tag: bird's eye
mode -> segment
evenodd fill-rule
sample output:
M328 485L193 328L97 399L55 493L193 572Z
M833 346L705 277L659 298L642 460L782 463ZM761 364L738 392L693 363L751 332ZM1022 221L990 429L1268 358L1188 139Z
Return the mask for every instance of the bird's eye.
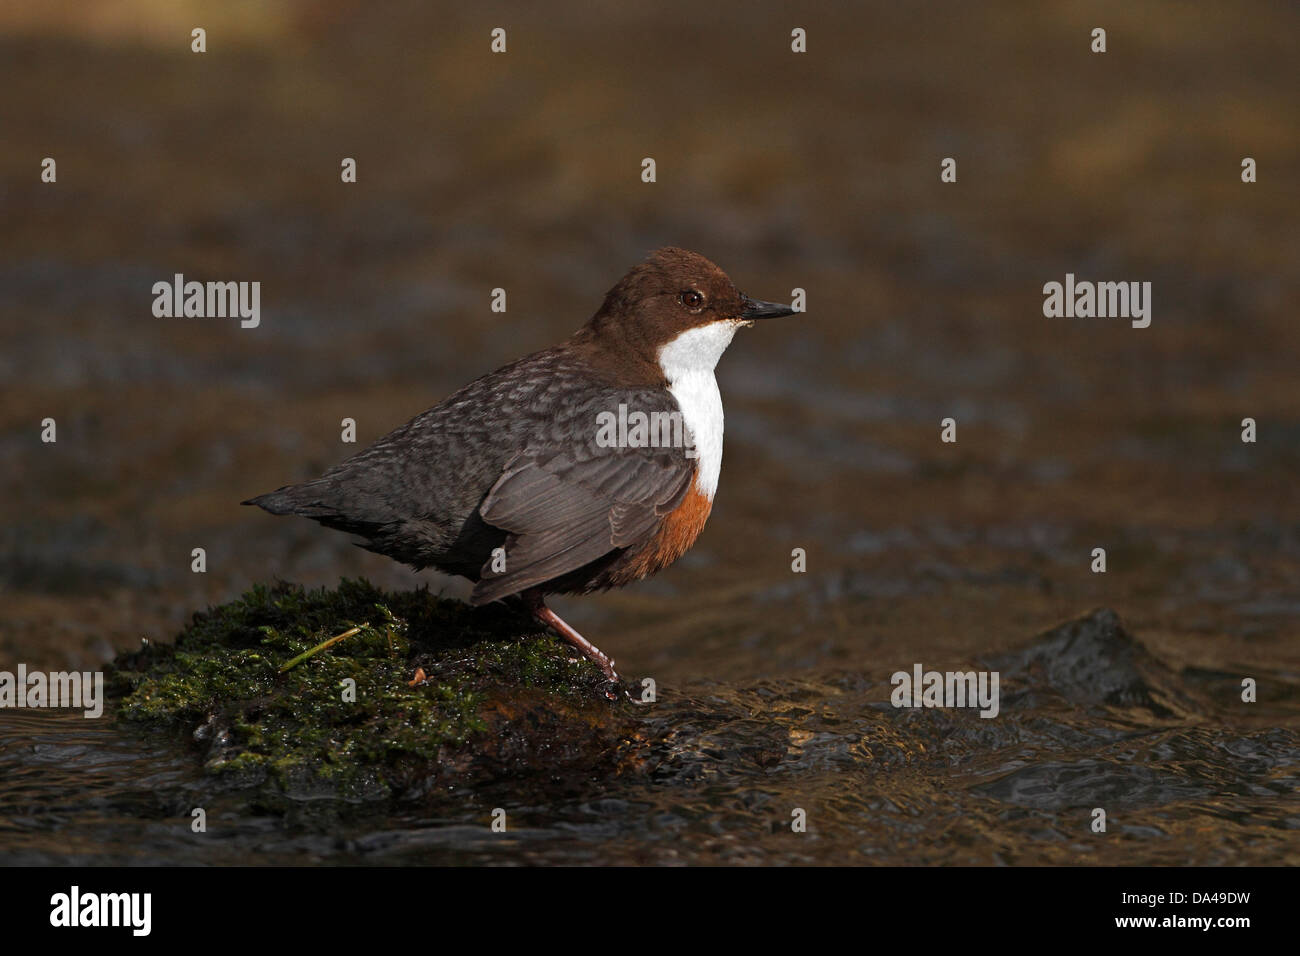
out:
M698 310L704 304L704 298L702 294L694 290L684 290L679 295L679 301L687 308L692 311Z

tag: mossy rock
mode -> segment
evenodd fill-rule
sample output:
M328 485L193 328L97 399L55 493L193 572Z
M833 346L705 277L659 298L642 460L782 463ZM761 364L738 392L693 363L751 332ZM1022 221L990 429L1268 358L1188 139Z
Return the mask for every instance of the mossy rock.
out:
M293 796L332 795L352 800L416 797L486 781L616 773L637 767L642 746L634 707L605 698L605 678L593 664L574 655L527 616L500 605L477 609L421 590L389 594L363 581L343 580L337 589L307 590L289 583L255 587L235 601L198 614L172 645L149 644L114 661L109 677L119 719L150 733L173 732L196 748L206 777L234 788L256 787ZM282 673L283 666L323 641L356 627L357 631ZM427 681L410 686L419 667Z

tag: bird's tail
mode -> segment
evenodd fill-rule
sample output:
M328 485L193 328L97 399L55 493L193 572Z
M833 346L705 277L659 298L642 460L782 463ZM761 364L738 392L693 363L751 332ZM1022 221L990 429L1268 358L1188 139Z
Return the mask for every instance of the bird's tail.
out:
M278 515L293 514L303 514L306 503L301 492L305 485L288 485L267 493L242 501L241 505L255 505L270 513Z
M293 485L285 486L274 491L240 502L245 505L255 505L274 515L295 515L309 518L334 529L371 538L383 533L390 523L390 519L366 510L339 496L337 487L331 479L324 478Z

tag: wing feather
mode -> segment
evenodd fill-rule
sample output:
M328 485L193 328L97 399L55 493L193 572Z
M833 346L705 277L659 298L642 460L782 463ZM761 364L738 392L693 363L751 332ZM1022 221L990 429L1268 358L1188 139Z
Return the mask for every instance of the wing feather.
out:
M541 442L515 455L479 506L480 515L487 524L507 531L504 573L495 571L491 557L485 562L470 601L479 605L554 580L614 552L649 538L663 519L684 499L695 473L695 459L687 457L683 448L655 447L599 447L592 428L590 442ZM634 396L636 407L647 411L678 411L673 397L663 390L645 390ZM627 395L606 393L573 418L580 424L595 422L594 406L617 408L618 401L628 401Z

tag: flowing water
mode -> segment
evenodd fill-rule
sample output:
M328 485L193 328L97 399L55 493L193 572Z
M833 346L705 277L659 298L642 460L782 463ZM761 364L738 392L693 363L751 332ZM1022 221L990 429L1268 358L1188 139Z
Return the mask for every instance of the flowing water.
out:
M925 17L890 4L810 14L808 56L755 71L755 48L788 58L786 15L745 5L624 10L593 19L581 3L512 14L511 53L490 61L481 25L463 13L401 3L382 19L344 2L220 13L206 60L171 45L195 15L178 2L173 23L35 13L0 34L6 147L0 168L0 668L94 669L141 640L167 641L193 612L276 576L315 586L361 575L386 588L466 588L359 551L341 534L237 506L243 498L316 473L356 449L338 440L346 417L366 444L477 375L572 332L626 267L661 243L697 248L763 300L808 290L808 313L741 333L719 366L728 441L715 511L695 550L658 578L613 594L557 601L558 610L634 675L656 680L659 702L636 711L648 746L635 772L489 784L384 806L306 798L273 808L205 781L185 744L62 713L0 710L0 862L1297 863L1300 705L1300 393L1295 374L1300 148L1292 50L1300 12L1282 3L1245 18L1214 5L1115 4L1106 15L1120 48L1090 60L1070 4L1018 4L996 21L961 3ZM1042 285L1066 276L1153 282L1153 323L1043 317ZM262 323L153 317L151 284L174 276L262 282ZM892 707L890 676L914 669L999 671L1000 713ZM59 157L58 186L36 182L36 160ZM959 157L958 184L938 183L939 158ZM358 156L358 183L338 182L339 157ZM1239 182L1245 152L1259 155L1260 182ZM646 154L658 157L659 182L638 178ZM489 311L495 287L509 290L507 313ZM207 810L208 833L190 832L194 806ZM39 440L44 418L57 420L57 443ZM489 829L493 808L507 811L506 833Z

